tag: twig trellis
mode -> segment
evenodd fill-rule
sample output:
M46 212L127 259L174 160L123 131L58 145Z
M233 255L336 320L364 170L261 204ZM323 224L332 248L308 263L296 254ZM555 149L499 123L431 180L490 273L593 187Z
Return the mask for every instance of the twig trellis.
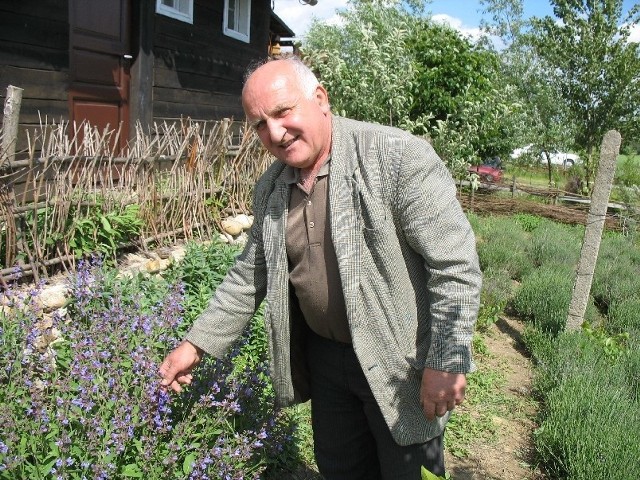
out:
M143 250L151 243L158 245L174 243L180 239L208 240L215 236L221 216L227 213L250 212L253 184L272 160L246 125L240 126L238 142L233 143L232 122L228 120L217 122L196 122L186 119L173 123L155 124L150 134L146 134L140 125L136 125L136 134L124 151L117 151L120 128L99 130L86 124L55 123L44 119L38 128L27 132L28 149L22 153L22 160L6 161L0 165L0 278L1 284L20 275L46 276L49 266L56 265L73 270L77 257L70 244L79 223L97 212L119 214L131 205L138 205L142 228L134 243Z

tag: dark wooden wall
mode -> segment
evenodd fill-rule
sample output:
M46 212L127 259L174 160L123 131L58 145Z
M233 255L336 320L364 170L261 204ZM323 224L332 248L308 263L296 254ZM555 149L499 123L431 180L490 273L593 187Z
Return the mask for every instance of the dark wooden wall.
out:
M155 122L187 115L195 120L209 120L225 118L244 119L240 98L244 71L252 60L264 58L267 54L269 38L270 0L253 0L251 10L250 43L246 43L223 34L223 0L194 0L194 21L192 25L161 15L155 15L154 44L153 115Z
M187 117L208 121L229 118L240 121L244 118L240 98L244 71L251 61L264 58L269 44L270 0L253 0L251 10L250 43L246 43L223 34L223 0L194 0L194 23L190 24L155 13L155 0L135 0L131 35L134 40L134 61L138 61L135 50L141 52L145 37L150 45L146 50L148 61L136 64L130 99L135 105L134 117L159 122ZM7 85L23 88L18 145L18 151L26 147L25 128L39 125L39 114L55 122L69 119L68 89L69 85L69 19L68 0L0 0L0 102L4 103ZM151 114L145 115L145 108L150 108ZM144 80L146 74L150 77L148 83ZM148 5L141 9L138 5Z
M39 111L44 121L45 114L50 120L68 119L67 91L69 66L69 39L68 4L67 0L0 0L0 100L4 106L7 85L13 85L23 89L20 119L20 131L39 124ZM18 149L26 147L26 136L19 135Z

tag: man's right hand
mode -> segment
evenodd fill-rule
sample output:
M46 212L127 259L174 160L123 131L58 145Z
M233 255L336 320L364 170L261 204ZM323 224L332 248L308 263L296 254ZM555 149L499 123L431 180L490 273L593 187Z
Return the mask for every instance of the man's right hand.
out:
M191 383L192 379L191 372L195 366L199 364L203 355L203 350L196 346L190 342L185 340L180 344L170 353L166 357L159 368L159 373L162 379L160 383L160 388L166 391L169 388L176 392L182 392L182 385L187 385Z

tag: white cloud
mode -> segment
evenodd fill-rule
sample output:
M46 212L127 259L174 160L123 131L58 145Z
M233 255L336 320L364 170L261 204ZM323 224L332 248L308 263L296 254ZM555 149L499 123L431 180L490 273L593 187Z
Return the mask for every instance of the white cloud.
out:
M631 29L629 39L630 42L635 42L640 43L640 24L635 24Z
M336 9L346 7L348 0L321 0L314 6L303 4L298 0L274 0L274 11L295 33L298 38L305 36L313 18L315 18L329 24L336 24L340 21L340 17L336 13Z
M459 32L462 35L468 38L473 41L475 41L482 37L486 35L479 27L472 27L464 25L462 21L459 19L446 14L437 14L430 17L434 22L443 24L448 25Z

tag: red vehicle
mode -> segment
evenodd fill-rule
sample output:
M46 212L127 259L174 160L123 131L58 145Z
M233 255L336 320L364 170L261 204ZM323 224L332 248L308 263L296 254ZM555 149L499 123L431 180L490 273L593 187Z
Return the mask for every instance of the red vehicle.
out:
M479 177L482 182L491 183L499 183L502 181L503 173L501 169L486 164L484 165L480 165L470 166L468 170L470 174L471 173L476 173Z

